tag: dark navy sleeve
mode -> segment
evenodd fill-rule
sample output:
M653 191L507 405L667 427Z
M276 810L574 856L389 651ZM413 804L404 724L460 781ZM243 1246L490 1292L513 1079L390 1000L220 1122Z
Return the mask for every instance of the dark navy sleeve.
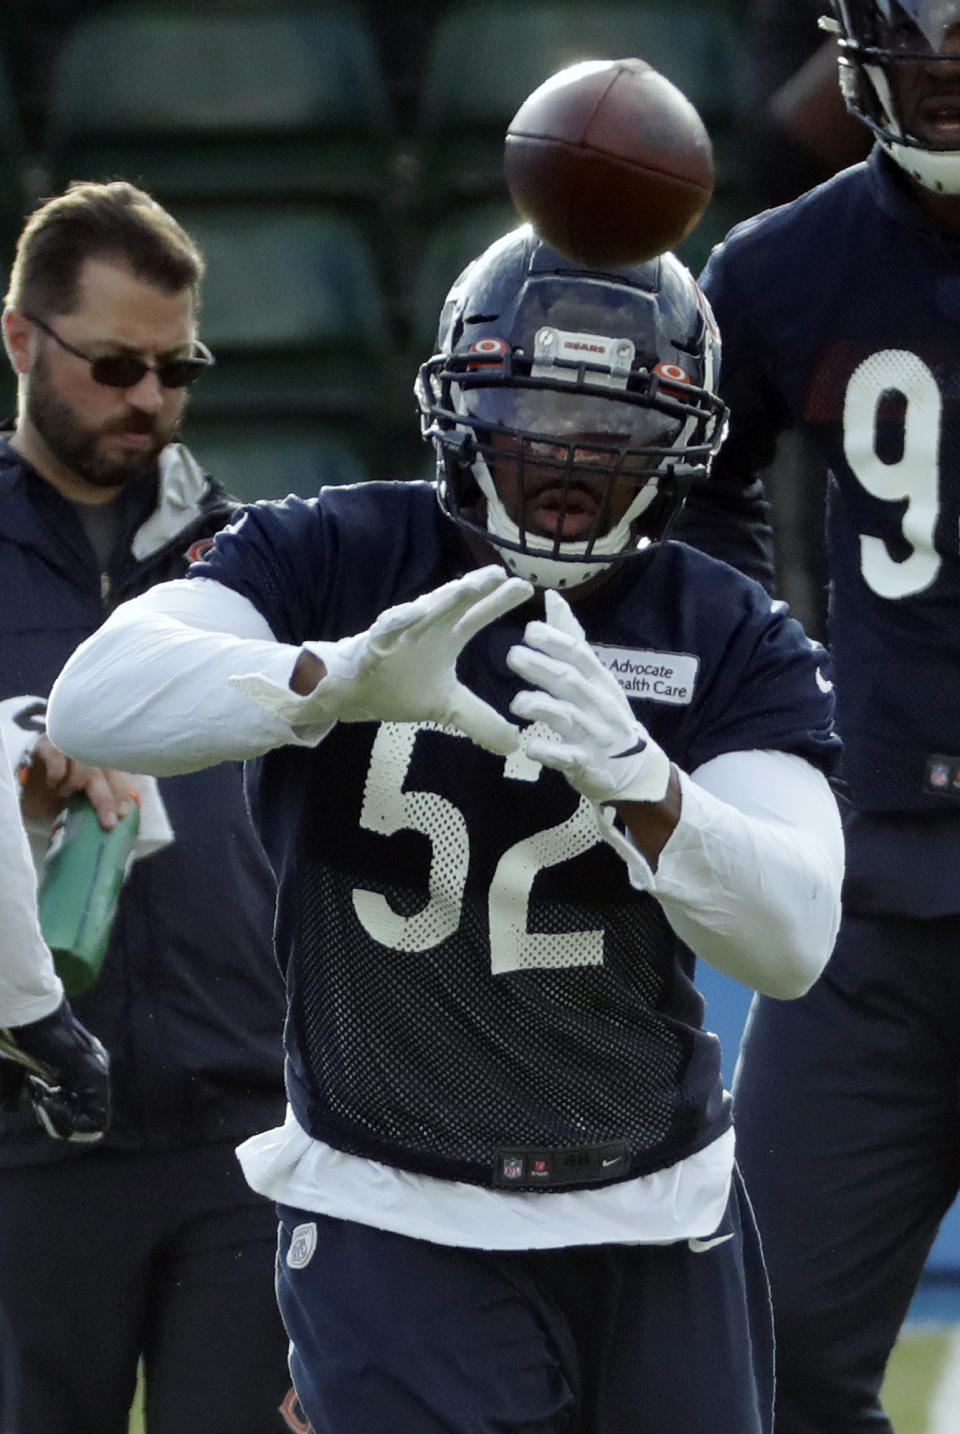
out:
M769 380L763 364L764 344L751 330L749 296L741 294L728 273L725 243L714 250L700 279L720 328L722 351L719 393L730 410L730 429L708 479L692 489L673 533L678 539L727 562L760 583L770 592L774 591L773 537L760 473L774 458L779 431L788 423L786 412Z
M682 708L644 700L638 714L674 759L688 772L730 751L768 750L793 752L832 774L840 747L834 728L834 698L827 651L809 638L783 602L774 601L762 587L731 567L679 543L667 543L656 567L651 569L654 590L683 596L663 608L677 624L655 643L660 650L697 654L697 675L692 704Z
M245 509L237 521L219 533L213 545L189 571L189 578L202 577L216 580L247 598L268 622L277 641L296 644L316 637L316 601L319 573L323 563L321 527L315 501L290 497L280 502L256 503Z
M834 729L834 696L826 649L811 641L783 603L772 601L758 584L745 581L731 570L714 568L710 574L718 611L732 615L722 634L708 635L700 650L712 654L703 665L702 678L690 715L690 726L685 755L689 770L726 752L759 749L780 750L804 757L831 775L839 761L840 743Z

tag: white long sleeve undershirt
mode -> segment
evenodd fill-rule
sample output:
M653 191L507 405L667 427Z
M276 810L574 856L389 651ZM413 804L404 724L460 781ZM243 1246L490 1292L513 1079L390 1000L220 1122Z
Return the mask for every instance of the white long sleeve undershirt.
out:
M19 789L0 732L0 870L3 874L0 895L0 1026L17 1026L37 1021L50 1014L58 1007L63 997L63 987L55 972L51 954L42 936L37 915L35 870L20 812Z
M783 998L798 996L817 978L831 953L839 921L844 846L836 804L823 774L801 758L780 752L743 751L722 755L681 778L682 817L661 853L656 874L629 844L601 824L627 862L633 883L657 897L676 933L707 963L764 993ZM74 653L54 687L47 714L48 731L55 744L83 762L164 776L193 770L224 760L253 758L284 744L315 746L324 733L296 731L229 686L228 677L255 671L286 685L301 648L277 643L265 619L247 599L215 581L197 578L159 585L117 609L103 626Z

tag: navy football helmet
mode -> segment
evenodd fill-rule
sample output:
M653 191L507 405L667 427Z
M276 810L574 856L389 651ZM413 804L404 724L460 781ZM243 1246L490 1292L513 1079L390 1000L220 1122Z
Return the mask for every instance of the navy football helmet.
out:
M451 519L496 547L506 567L540 587L572 588L665 537L694 480L705 478L725 431L726 409L715 393L720 341L708 303L688 270L670 253L636 266L600 272L588 269L547 247L527 224L503 236L468 266L454 283L441 314L437 352L420 370L416 387L424 436L436 446L440 503Z
M923 64L932 67L933 84L943 92L949 81L936 79L936 70L948 65L956 66L960 57L947 46L960 44L960 0L831 0L832 17L821 18L821 27L839 36L840 82L847 108L871 128L884 148L901 167L928 190L950 194L960 193L960 147L926 142L911 131L911 116L901 113L901 103L891 84L898 66ZM951 105L955 107L958 85L953 80ZM936 88L928 101L936 105Z

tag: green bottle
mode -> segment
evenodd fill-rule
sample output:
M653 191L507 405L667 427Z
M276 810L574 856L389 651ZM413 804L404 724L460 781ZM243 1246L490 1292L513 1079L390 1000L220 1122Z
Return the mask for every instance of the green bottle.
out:
M132 861L140 823L139 807L135 801L130 811L108 832L101 827L95 809L82 793L73 796L54 824L38 892L40 924L68 997L79 996L93 985L101 969L116 912L119 895Z

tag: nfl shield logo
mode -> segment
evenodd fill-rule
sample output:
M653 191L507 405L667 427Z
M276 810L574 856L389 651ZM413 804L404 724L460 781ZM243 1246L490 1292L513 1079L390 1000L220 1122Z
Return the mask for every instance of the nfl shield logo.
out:
M308 1222L296 1226L292 1233L290 1245L286 1257L286 1264L293 1269L303 1268L308 1264L315 1250L317 1241L317 1227L315 1222Z
M504 1156L502 1163L502 1173L504 1178L510 1180L518 1180L522 1178L524 1171L524 1166L522 1158L518 1156Z

